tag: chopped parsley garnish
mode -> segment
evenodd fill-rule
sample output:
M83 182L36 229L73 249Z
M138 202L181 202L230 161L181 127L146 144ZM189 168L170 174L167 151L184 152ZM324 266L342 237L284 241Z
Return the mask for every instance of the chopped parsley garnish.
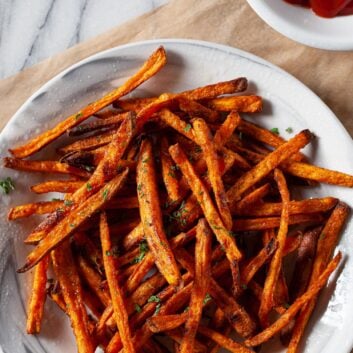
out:
M75 228L77 226L73 223L72 223L68 225L72 228Z
M13 181L10 177L8 177L0 181L0 188L1 188L3 193L5 194L9 194L11 191L15 190L15 185Z
M93 166L85 165L83 166L86 171L91 172L95 169Z
M185 132L189 132L192 127L191 124L187 124L184 129Z
M141 306L135 303L134 308L135 306L135 311L138 313L140 313L142 310Z
M169 176L173 178L176 179L176 176L174 172L173 171L169 171L168 173L168 177Z
M77 120L84 115L80 112L81 113L76 114L75 116L75 120Z
M86 189L89 191L93 190L92 189L92 185L88 182L86 185Z
M149 157L147 157L141 161L143 162L141 163L148 163L149 159Z
M248 288L246 284L241 284L241 288L244 290L246 290Z
M155 309L154 315L158 314L161 308L161 304L159 303L158 303Z
M68 207L73 205L73 201L69 200L64 200L64 205Z
M275 134L279 135L279 129L275 127L276 128L272 128L270 131Z
M111 256L111 252L108 250L106 250L105 255L107 256Z
M148 299L148 303L154 302L158 303L162 302L161 301L159 297L155 295L151 295Z
M107 198L108 196L108 191L109 190L105 189L102 194L104 202Z
M293 129L290 127L289 127L285 129L286 132L290 134L293 133Z
M52 198L52 201L56 202L57 201L63 201L61 199L57 198Z
M139 255L134 258L133 263L138 263L142 261L149 249L146 241L142 241L139 245Z
M206 295L203 301L203 303L204 305L208 303L208 302L212 300L212 298L209 293L206 293Z
M200 146L196 146L194 150L195 153L201 153L202 151L201 147Z

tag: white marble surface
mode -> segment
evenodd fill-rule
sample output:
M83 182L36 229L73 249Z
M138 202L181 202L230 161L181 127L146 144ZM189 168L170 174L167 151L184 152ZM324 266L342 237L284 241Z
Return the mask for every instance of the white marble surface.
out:
M0 0L0 79L14 74L42 60L82 41L86 40L128 20L150 11L166 3L169 0Z

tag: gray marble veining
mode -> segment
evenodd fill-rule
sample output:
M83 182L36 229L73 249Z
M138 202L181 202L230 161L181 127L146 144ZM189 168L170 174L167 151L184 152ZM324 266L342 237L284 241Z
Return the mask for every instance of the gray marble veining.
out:
M101 33L128 20L152 10L168 2L168 0L0 0L0 79L11 75L67 48Z

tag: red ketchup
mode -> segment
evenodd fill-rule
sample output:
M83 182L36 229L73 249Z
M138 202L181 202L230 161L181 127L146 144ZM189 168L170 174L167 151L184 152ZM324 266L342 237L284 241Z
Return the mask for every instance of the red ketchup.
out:
M353 14L353 0L285 0L286 2L307 7L311 7L315 13L319 16L323 17L330 18L340 15L346 15Z

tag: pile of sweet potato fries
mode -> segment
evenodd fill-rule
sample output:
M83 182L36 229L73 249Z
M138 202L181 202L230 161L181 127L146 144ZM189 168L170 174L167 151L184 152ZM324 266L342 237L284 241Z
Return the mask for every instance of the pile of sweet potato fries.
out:
M94 352L99 345L105 352L217 352L221 347L231 352L250 352L277 334L291 353L298 352L298 345L316 303L319 292L340 263L341 253L331 258L348 214L348 206L333 197L292 200L290 192L297 187L325 183L353 187L353 176L312 165L300 151L313 137L308 130L300 131L287 141L277 134L241 118L240 113L256 113L262 110L262 97L243 93L247 88L247 79L238 78L175 94L167 93L148 98L122 98L161 70L166 63L166 51L160 46L136 73L119 87L25 144L10 150L13 156L4 158L5 167L31 172L67 174L67 179L47 180L30 188L36 194L63 192L63 198L17 206L10 210L9 219L14 220L33 215L48 214L27 237L24 243L34 245L19 273L33 269L33 284L28 309L27 332L34 335L40 332L46 298L53 300L70 319L80 353ZM58 149L58 160L25 160L65 133L79 139Z

